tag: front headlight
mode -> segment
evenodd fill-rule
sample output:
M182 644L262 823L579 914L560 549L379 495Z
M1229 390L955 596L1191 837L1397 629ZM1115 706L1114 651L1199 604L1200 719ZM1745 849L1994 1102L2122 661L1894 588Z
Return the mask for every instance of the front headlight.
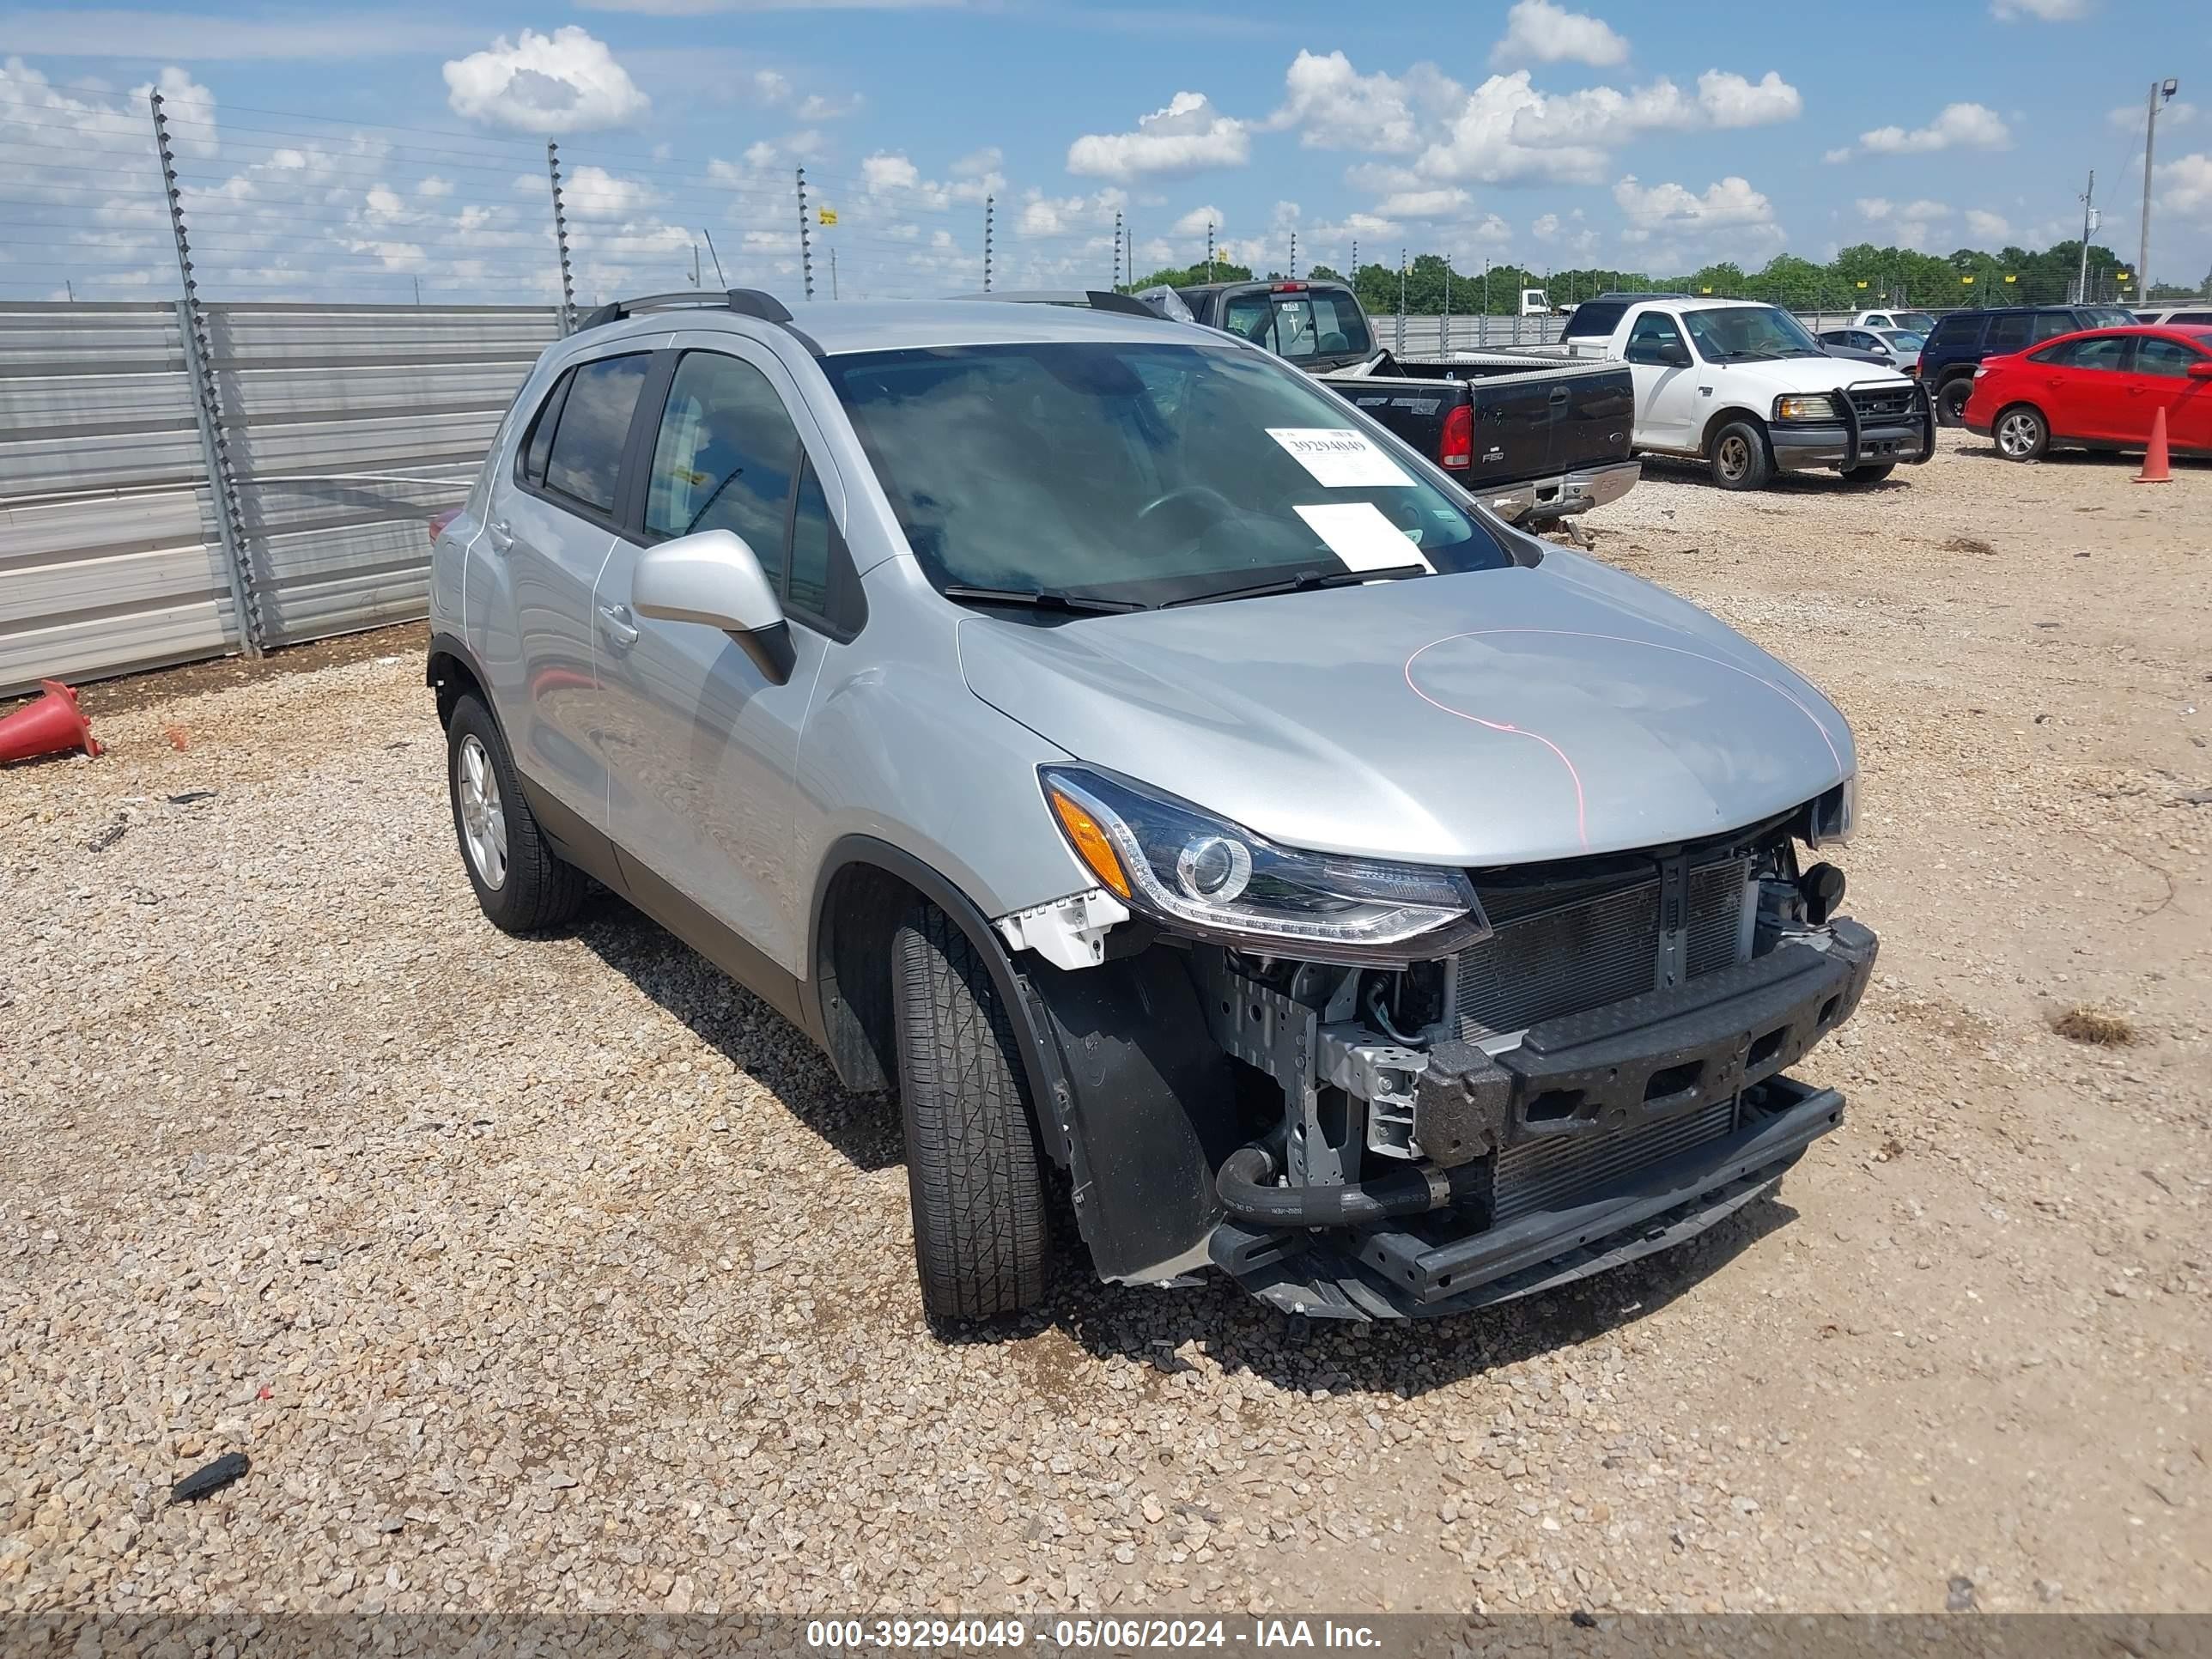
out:
M1775 404L1775 418L1784 421L1814 421L1832 420L1838 417L1838 410L1833 398L1826 393L1803 395L1786 395L1778 398Z
M1048 805L1079 860L1117 897L1172 930L1261 952L1345 962L1406 959L1408 942L1419 940L1420 955L1443 955L1489 933L1471 883L1458 871L1286 849L1187 803L1085 769L1046 766L1039 773Z
M1804 838L1809 847L1815 848L1849 842L1856 828L1856 777L1855 773L1808 805Z

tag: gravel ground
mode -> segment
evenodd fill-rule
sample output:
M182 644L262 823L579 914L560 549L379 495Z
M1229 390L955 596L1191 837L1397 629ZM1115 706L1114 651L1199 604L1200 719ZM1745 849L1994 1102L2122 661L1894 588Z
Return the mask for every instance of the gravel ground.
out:
M1690 1248L1550 1297L1419 1327L1306 1328L1226 1290L1120 1291L1071 1263L1029 1323L941 1343L918 1316L896 1115L884 1099L846 1095L797 1033L650 925L604 900L569 936L518 944L480 921L457 862L419 649L118 702L100 726L112 753L0 773L0 1605L11 1608L966 1610L1176 1607L1826 1609L2212 1609L2208 1412L2208 884L2212 679L2212 469L2142 490L2112 460L2012 467L1949 434L1941 459L1870 493L1811 480L1749 497L1661 475L1595 519L1598 554L1687 592L1807 670L1854 720L1865 769L1850 907L1884 934L1883 969L1856 1023L1802 1070L1850 1095L1850 1117L1766 1200ZM252 1473L204 1503L165 1508L170 1481L234 1448ZM2050 1029L2076 1005L2112 1015L2131 1045L2088 1046Z

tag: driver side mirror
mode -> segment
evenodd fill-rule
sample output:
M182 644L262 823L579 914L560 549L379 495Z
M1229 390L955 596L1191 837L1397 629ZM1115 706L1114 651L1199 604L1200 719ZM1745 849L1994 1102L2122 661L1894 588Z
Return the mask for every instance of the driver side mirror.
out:
M638 615L663 621L695 623L717 629L729 635L772 683L781 684L788 679L796 661L787 624L773 586L755 554L744 539L727 529L714 529L673 538L649 549L639 559L633 580L632 608Z
M2197 380L2212 380L2212 361L2199 361L2190 364L2187 372L2188 378Z

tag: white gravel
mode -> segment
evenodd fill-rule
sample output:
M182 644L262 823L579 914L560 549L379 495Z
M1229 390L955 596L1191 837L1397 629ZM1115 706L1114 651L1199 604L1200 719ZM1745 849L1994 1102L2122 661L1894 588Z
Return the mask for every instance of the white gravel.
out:
M419 652L242 682L96 719L111 754L0 772L0 1607L15 1609L948 1610L1346 1607L1940 1610L1960 1576L1984 1609L2212 1609L2207 1457L2208 896L2208 701L2211 471L2138 491L2112 461L2015 469L1953 442L1941 460L1869 495L1817 482L1732 498L1684 475L1653 479L1595 520L1599 553L1686 591L1806 668L1854 718L1867 769L1850 907L1884 934L1882 971L1857 1024L1804 1069L1852 1097L1850 1118L1765 1202L1685 1251L1490 1315L1402 1328L1305 1328L1224 1289L1107 1290L1070 1261L1041 1317L947 1346L918 1316L896 1118L885 1100L846 1095L794 1031L647 923L604 902L570 937L519 945L480 921L456 860ZM2076 1002L2125 1014L2142 1041L2109 1050L2062 1041L2045 1019ZM232 1448L252 1472L202 1504L165 1507L170 1482Z

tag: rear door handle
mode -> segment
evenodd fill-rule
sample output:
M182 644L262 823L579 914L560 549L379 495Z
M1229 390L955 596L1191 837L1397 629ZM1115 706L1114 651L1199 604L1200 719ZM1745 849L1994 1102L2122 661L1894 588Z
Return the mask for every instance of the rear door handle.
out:
M631 612L625 605L601 605L597 607L600 627L617 647L625 649L635 644L640 637L640 631L631 622Z
M508 521L504 519L489 522L486 526L486 534L493 550L502 554L510 550L514 542Z

